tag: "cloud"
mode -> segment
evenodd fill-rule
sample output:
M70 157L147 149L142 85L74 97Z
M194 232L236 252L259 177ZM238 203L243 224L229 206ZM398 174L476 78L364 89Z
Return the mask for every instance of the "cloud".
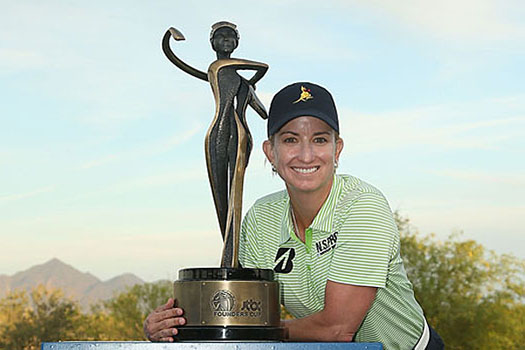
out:
M444 169L440 170L434 170L429 173L467 182L477 182L482 184L494 186L500 184L511 186L514 188L525 188L525 173L511 173L513 174L506 173L488 172L451 169Z
M3 202L15 201L18 200L25 199L37 196L41 194L50 192L54 190L56 186L45 186L32 191L14 194L0 196L0 203Z
M378 0L368 0L346 1L337 1L342 6L357 6L368 8L391 17L415 32L426 32L438 38L455 41L459 40L466 41L473 40L479 42L504 40L504 41L525 39L525 25L522 19L525 14L525 8L520 0L507 1L487 0L465 0L459 1L453 0L431 1L409 0L398 2L394 2Z
M138 154L144 156L149 156L161 153L167 152L175 147L184 143L191 139L203 129L203 124L199 122L194 122L192 127L188 130L183 131L174 135L169 138L158 143L153 144L148 147L141 152Z
M166 171L161 174L146 176L136 177L126 181L121 182L117 184L113 184L109 187L101 190L100 193L124 192L143 187L158 187L173 188L175 184L186 183L199 183L207 184L207 176L202 166L197 166L199 167L191 168L185 167L184 171L178 169L170 171Z
M439 150L470 149L499 150L509 147L504 141L515 144L520 142L525 136L525 103L519 102L513 97L501 97L503 98L482 100L465 103L447 104L370 114L342 108L341 114L341 124L346 143L347 153L357 154L374 152L382 150L394 150L402 148L408 148L419 149L424 146ZM510 100L516 103L513 107L506 104Z
M89 169L106 165L120 161L141 158L146 158L169 151L191 139L203 129L202 123L196 122L188 129L177 133L168 138L135 148L123 152L106 155L96 159L90 160L81 164L79 167L82 169Z
M47 63L47 61L44 56L40 53L35 51L28 50L24 50L9 48L0 48L0 72L10 72L19 70L34 69L45 67Z
M81 165L80 168L83 169L89 169L101 166L115 161L119 158L116 154L111 154L94 160L88 161Z

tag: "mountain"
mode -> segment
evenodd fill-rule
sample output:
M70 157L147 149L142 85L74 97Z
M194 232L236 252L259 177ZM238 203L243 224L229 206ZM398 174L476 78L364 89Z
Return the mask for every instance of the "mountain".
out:
M138 277L129 273L117 276L106 281L102 281L88 272L82 272L56 258L54 258L43 264L34 266L10 276L4 275L0 275L0 298L4 296L9 292L15 290L24 290L28 291L39 285L43 285L50 288L61 289L65 295L78 300L83 307L87 307L93 303L111 298L114 294L125 290L128 287L145 282Z

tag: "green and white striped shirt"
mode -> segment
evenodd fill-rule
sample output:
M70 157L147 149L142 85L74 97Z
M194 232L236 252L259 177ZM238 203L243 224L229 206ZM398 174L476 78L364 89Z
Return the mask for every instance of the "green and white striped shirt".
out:
M286 190L260 198L244 217L240 242L240 262L244 267L273 269L281 286L281 301L293 316L300 318L322 310L324 306L326 280L353 285L378 287L377 294L353 340L360 342L382 342L385 349L412 349L421 335L424 323L423 311L414 297L412 286L407 278L400 255L400 245L399 234L388 203L380 191L360 179L346 175L336 175L329 195L310 227L306 229L304 243L295 235L291 219L289 198Z

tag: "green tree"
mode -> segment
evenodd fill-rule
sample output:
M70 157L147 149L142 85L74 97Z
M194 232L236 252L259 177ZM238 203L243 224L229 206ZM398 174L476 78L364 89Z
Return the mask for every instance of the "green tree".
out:
M136 285L106 301L93 306L89 313L83 313L78 303L65 297L60 290L47 289L42 286L35 288L29 294L25 292L13 292L0 300L0 349L34 350L39 348L41 342L51 342L73 340L144 340L142 325L145 318L153 309L162 304L173 294L171 282L161 280L161 282Z
M121 293L116 295L111 299L95 306L92 310L90 321L92 325L90 337L107 340L145 340L143 332L143 323L148 314L160 305L165 303L169 297L173 297L173 290L172 283L168 281L161 281L154 283L148 283L134 286Z
M407 273L413 285L416 297L423 308L429 322L442 336L448 349L516 349L523 348L525 341L524 307L525 285L523 278L525 274L525 262L510 255L498 255L472 240L460 240L460 235L451 235L447 241L439 242L433 235L421 236L411 226L409 220L396 213L396 219L401 235L401 251Z
M77 303L64 297L61 291L48 289L42 286L38 286L28 295L24 292L12 292L0 301L0 312L2 320L0 331L0 349L25 349L30 350L39 348L41 342L77 339L82 329L83 316Z

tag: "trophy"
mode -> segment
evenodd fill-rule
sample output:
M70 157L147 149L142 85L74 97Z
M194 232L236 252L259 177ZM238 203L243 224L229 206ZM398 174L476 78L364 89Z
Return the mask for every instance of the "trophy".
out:
M246 110L249 104L264 120L268 117L265 108L255 93L255 85L266 73L268 65L264 63L230 57L239 42L239 34L235 24L224 21L213 24L210 36L211 45L218 59L211 63L206 73L192 67L176 56L170 48L170 38L178 41L185 40L183 34L175 28L169 28L162 39L162 48L168 59L184 72L210 83L215 101L215 114L205 137L205 151L208 174L219 224L223 240L223 247L220 268L187 268L179 270L179 279L173 283L176 306L184 309L186 324L178 329L176 340L195 340L206 341L227 340L276 341L284 339L284 329L280 327L279 283L274 280L274 270L242 268L239 262L239 239L241 223L243 185L245 172L252 147L252 139L246 120ZM253 71L254 75L249 80L238 74L239 70Z

